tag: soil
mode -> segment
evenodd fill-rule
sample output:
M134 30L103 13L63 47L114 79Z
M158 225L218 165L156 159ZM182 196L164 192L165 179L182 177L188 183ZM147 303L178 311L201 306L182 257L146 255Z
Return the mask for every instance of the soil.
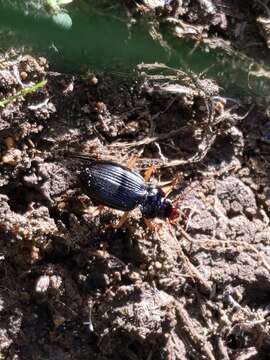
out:
M256 98L247 95L237 100L224 93L215 81L189 72L172 69L161 64L146 64L138 66L132 78L109 73L65 74L53 71L45 58L13 50L2 54L0 74L0 100L9 99L0 111L0 358L9 360L52 359L142 360L161 359L257 360L270 359L270 204L269 163L270 123L267 97ZM154 18L157 23L169 23L184 29L180 37L188 38L192 27L203 34L202 46L219 43L225 52L229 49L250 59L267 63L268 54L267 9L263 2L202 1L171 1L164 7L157 6L163 1L141 1L139 6L125 2L133 16L143 19ZM137 208L119 230L109 226L119 220L121 212L107 208L94 217L95 206L84 192L79 181L85 162L71 157L71 152L113 160L125 165L133 154L140 154L135 169L142 172L153 162L157 170L150 181L164 186L174 178L174 189L169 196L182 214L173 224L163 221L156 231L147 228ZM10 98L26 87L47 80L46 86L23 96ZM261 44L256 49L244 46L248 41ZM259 67L262 78L267 79L266 67Z

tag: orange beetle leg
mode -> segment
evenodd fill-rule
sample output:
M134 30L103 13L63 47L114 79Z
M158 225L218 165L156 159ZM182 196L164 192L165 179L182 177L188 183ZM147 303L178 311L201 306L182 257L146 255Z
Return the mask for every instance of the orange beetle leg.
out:
M133 154L129 160L128 160L127 164L127 168L130 170L134 169L134 168L136 165L137 161L139 157L137 154Z
M166 186L162 187L162 191L164 192L165 196L166 197L170 196L169 195L173 190L175 186L179 181L180 177L179 176L175 176L172 180L171 184Z
M162 224L159 224L155 223L149 219L144 218L144 222L149 229L154 232L157 232L162 226Z
M99 215L100 215L100 214L104 208L104 205L99 205L95 210L91 212L92 211L88 211L89 215L93 218Z
M147 183L150 179L152 175L155 170L155 166L153 164L145 171L144 176L145 183L146 181Z

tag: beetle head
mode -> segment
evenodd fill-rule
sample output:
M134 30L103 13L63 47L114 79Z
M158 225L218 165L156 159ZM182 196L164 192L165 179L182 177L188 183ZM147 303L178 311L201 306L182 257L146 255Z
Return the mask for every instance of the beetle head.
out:
M159 210L160 214L159 215L160 218L168 218L169 220L173 220L177 218L179 215L179 210L177 207L173 206L172 202L168 199L165 198L162 202L162 204Z
M174 220L178 218L180 214L180 212L178 208L176 207L172 207L170 215L168 216L169 220L173 221Z

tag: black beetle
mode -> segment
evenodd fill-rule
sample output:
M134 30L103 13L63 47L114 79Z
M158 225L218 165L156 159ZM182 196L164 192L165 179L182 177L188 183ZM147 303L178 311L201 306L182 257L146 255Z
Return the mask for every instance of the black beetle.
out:
M77 157L88 161L81 172L80 175L81 182L86 193L96 205L104 205L118 210L127 211L131 211L138 206L144 218L149 219L157 218L174 220L179 215L179 211L165 195L161 187L156 186L146 182L141 175L115 162L87 158L87 156L82 156L78 155Z

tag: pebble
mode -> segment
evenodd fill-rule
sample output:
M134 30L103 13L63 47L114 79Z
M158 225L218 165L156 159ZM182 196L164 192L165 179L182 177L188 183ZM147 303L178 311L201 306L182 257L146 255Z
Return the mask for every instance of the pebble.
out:
M12 165L10 166L15 166L21 161L22 155L21 151L18 149L10 148L7 153L2 157L2 162L5 164Z
M162 268L162 264L160 262L156 261L154 264L155 269L160 270Z
M135 271L134 271L132 272L131 272L129 276L131 280L132 281L136 282L136 281L140 280L141 277L139 273Z
M8 150L9 150L14 147L14 141L13 137L9 136L5 138L4 142L7 149Z
M48 289L50 284L50 277L47 275L42 275L38 278L35 289L37 293L43 293L47 292Z
M23 70L20 74L21 80L25 81L27 79L28 75L28 73L24 71Z
M39 57L38 61L40 66L46 66L47 64L47 59L43 57Z
M93 85L93 86L98 84L98 78L95 76L93 76L89 78L88 81L89 85Z

